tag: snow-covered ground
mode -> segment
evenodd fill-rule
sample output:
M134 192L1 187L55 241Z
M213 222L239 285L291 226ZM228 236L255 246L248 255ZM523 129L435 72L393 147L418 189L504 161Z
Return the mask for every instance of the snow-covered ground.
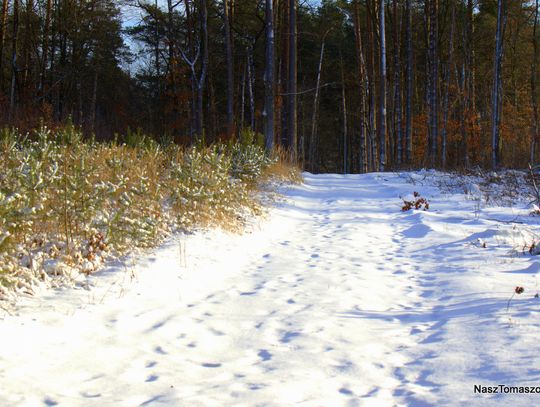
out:
M305 176L305 184L284 189L285 197L254 230L238 237L215 231L176 237L136 263L117 264L89 279L90 289L50 291L22 301L16 315L5 315L0 322L0 406L287 406L502 405L523 406L540 405L540 394L475 394L474 386L540 386L540 299L535 298L540 261L527 253L540 223L525 207L485 207L480 199L462 193L444 194L428 183L412 185L404 180L425 178L420 174L386 174ZM401 212L402 197L411 196L414 190L429 200L430 210ZM524 286L524 293L514 296L507 311L508 300L517 286Z

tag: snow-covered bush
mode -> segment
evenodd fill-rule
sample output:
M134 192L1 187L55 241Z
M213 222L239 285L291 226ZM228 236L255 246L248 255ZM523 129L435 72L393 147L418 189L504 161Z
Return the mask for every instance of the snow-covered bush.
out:
M413 191L413 199L411 200L403 199L402 211L408 211L412 209L420 210L420 209L425 211L429 209L429 203L425 198L421 197L419 193L415 191L414 193Z
M239 144L194 147L185 151L173 144L163 148L140 132L130 132L125 139L129 144L121 144L117 141L107 144L84 141L80 132L69 123L65 128L54 131L43 127L24 137L13 130L0 130L0 300L8 298L15 291L31 292L35 285L45 282L49 285L62 284L70 280L80 272L90 273L97 269L108 256L121 254L135 247L147 247L157 244L174 228L189 228L201 225L216 225L230 229L240 227L245 216L259 211L259 205L251 191L262 171L272 162L253 140L242 139Z
M231 157L221 145L210 148L202 149L194 147L184 153L182 159L173 164L171 171L171 179L174 186L172 193L173 206L177 213L181 224L187 227L197 223L206 224L219 224L229 226L234 226L235 220L239 215L242 207L249 206L250 201L246 185L239 179L231 176L232 168Z
M249 144L244 146L240 144L234 144L231 148L231 161L232 159L231 173L233 176L249 183L255 182L261 175L264 169L276 161L266 155L264 149L257 145Z

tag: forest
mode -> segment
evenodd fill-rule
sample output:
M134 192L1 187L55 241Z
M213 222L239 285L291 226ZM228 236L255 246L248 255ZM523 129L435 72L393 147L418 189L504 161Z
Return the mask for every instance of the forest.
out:
M9 406L358 406L539 406L540 268L540 229L539 0L0 0L0 405Z
M538 160L539 123L538 110L538 0L324 0L320 3L294 0L170 0L164 1L60 0L3 0L0 21L0 125L27 132L44 124L52 128L73 124L88 137L106 141L142 133L161 143L193 144L232 140L249 131L269 149L280 145L306 171L354 173L402 168L430 167L447 169L479 167L523 167Z

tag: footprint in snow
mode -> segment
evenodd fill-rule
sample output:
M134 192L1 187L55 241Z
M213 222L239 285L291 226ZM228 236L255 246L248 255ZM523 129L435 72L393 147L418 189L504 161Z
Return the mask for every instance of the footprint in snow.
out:
M301 333L293 331L289 331L285 333L280 340L281 343L288 343L292 341L295 338L301 335L299 334Z
M82 392L79 394L85 398L98 398L102 396L102 394L100 393L94 393Z
M260 357L263 362L266 361L271 360L272 358L272 354L265 349L261 349L258 353L257 355Z
M222 366L221 363L202 363L201 366L207 368L218 368Z
M167 352L160 346L158 346L154 348L154 351L159 354L162 355L167 355Z

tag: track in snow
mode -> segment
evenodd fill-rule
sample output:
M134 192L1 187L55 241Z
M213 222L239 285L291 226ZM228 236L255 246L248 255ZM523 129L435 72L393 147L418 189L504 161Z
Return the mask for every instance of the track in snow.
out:
M431 189L434 211L401 213L399 195L414 188L395 175L321 176L306 175L306 184L288 189L282 202L262 229L238 238L214 232L171 241L126 274L105 272L83 301L71 291L50 296L32 310L0 322L0 367L0 399L7 405L234 406L455 405L530 404L531 397L474 395L473 384L490 385L540 383L537 361L539 323L530 319L539 305L515 302L513 308L523 327L507 328L506 295L519 273L528 278L520 258L508 265L492 260L506 251L482 251L470 244L493 225L471 214L472 203L457 200L447 203ZM135 271L136 284L118 281ZM516 275L502 275L503 268L514 267Z

